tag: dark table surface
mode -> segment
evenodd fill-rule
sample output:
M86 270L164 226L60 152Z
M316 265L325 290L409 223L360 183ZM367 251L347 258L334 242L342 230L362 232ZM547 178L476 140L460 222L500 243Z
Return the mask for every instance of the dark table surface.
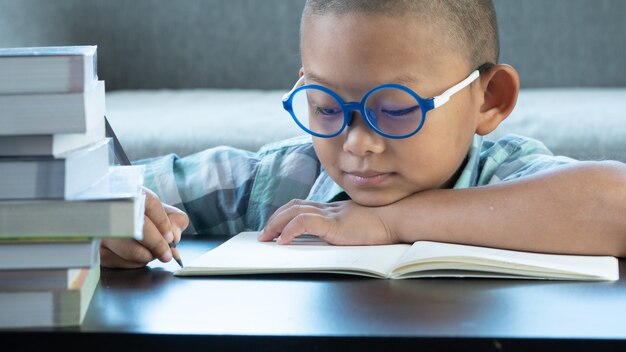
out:
M24 330L0 332L3 342L15 337L22 346L40 347L48 345L67 346L79 345L91 350L189 350L320 351L328 350L355 351L379 350L444 351L464 350L481 351L575 350L586 351L626 350L626 263L620 259L620 280L616 282L588 282L497 279L426 279L390 280L327 274L258 275L202 278L172 276L178 265L173 261L166 264L155 261L146 268L130 270L103 269L100 282L81 327ZM189 261L224 241L228 237L184 236L179 246L183 261Z

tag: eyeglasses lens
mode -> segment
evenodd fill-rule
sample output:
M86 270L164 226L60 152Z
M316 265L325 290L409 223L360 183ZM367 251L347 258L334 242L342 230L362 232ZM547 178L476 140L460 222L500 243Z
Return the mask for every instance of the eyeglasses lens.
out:
M395 88L384 88L374 92L368 96L365 102L367 119L374 128L385 134L393 136L402 136L413 133L421 124L422 116L422 112L418 101L411 95L403 90Z
M292 107L294 115L303 127L311 132L322 135L334 135L341 129L344 123L344 114L340 103L331 95L321 90L312 88L301 90L295 93L292 100Z
M422 113L418 101L409 93L397 88L384 88L375 91L368 96L365 102L365 117L371 126L379 132L389 135L398 137L413 133L422 123ZM295 92L292 98L292 109L297 120L305 129L318 135L329 136L333 135L340 131L345 122L344 112L341 104L336 98L324 91L316 88L307 88Z

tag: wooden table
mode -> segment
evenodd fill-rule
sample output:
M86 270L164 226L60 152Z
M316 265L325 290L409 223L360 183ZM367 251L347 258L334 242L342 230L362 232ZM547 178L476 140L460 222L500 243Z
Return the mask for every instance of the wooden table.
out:
M1 341L15 340L20 346L38 348L55 345L66 348L80 347L86 351L105 350L112 352L123 350L146 351L325 351L329 350L350 351L535 351L540 350L597 351L626 350L626 263L621 259L619 282L576 282L488 279L433 279L389 280L322 274L189 278L173 277L178 264L154 262L147 268L132 270L103 270L100 282L82 327L0 332ZM228 237L184 236L179 246L183 261L188 261L224 241Z

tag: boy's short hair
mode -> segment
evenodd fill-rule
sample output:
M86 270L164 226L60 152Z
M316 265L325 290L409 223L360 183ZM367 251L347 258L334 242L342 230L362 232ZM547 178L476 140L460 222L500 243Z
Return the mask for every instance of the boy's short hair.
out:
M307 0L303 12L303 17L310 15L358 13L391 15L414 14L418 20L437 25L439 30L443 31L443 41L453 49L465 52L471 69L475 69L486 63L497 63L499 55L499 38L495 11L492 0Z

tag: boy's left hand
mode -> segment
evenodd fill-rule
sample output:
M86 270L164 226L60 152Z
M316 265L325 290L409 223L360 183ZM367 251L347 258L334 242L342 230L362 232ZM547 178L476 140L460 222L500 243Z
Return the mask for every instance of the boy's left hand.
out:
M263 230L259 233L258 241L270 241L276 238L278 244L288 244L296 237L305 233L318 236L326 242L336 245L377 245L399 243L398 239L384 219L384 207L365 207L350 200L330 203L319 203L296 199L280 207L268 220Z

